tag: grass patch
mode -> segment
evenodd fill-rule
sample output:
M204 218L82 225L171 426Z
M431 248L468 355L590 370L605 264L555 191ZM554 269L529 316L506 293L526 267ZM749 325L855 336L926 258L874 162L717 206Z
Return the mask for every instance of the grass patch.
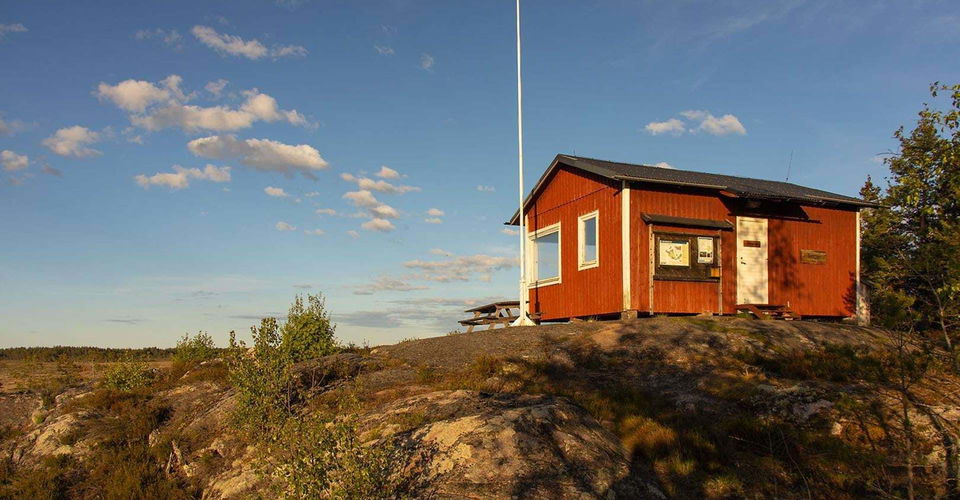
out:
M855 347L847 345L827 344L820 349L792 350L784 350L761 354L751 350L741 350L733 353L734 358L748 365L755 366L767 372L785 378L822 380L840 383L859 382L869 382L876 383L886 381L887 366L890 360L866 347Z

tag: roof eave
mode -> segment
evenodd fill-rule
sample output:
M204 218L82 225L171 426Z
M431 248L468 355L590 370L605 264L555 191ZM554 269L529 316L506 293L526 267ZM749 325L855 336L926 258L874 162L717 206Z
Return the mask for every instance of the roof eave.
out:
M657 179L617 174L612 171L579 158L558 154L530 192L525 198L523 204L524 211L543 187L546 180L561 163L565 165L602 176L613 180L706 189L719 191L721 195L748 199L773 200L808 204L849 206L861 208L885 208L881 204L855 199L836 198L827 196L803 197L775 195L765 195L741 192L724 185L698 183ZM507 225L519 225L521 209L517 209L509 220L503 224Z

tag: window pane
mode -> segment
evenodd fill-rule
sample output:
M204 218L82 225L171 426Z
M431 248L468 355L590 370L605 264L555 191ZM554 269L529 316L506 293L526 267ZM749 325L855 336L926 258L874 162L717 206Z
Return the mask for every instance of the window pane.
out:
M559 232L553 233L541 236L535 239L537 262L537 280L542 281L551 278L559 277Z
M583 235L584 239L583 258L583 262L591 262L597 260L597 218L595 217L583 220Z

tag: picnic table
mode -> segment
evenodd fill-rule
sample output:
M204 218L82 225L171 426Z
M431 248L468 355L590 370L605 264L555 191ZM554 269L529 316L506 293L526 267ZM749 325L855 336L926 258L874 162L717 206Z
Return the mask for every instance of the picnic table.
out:
M466 313L472 313L475 315L468 319L459 321L460 325L467 326L467 333L471 333L476 326L489 325L487 329L491 329L498 325L507 326L519 317L519 301L499 301L465 310Z

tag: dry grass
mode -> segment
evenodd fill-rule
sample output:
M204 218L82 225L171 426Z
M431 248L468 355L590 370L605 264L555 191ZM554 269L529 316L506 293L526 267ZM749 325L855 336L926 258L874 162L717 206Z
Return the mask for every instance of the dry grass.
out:
M40 382L57 376L57 363L22 360L0 360L0 393L11 393L29 390ZM115 365L119 362L76 362L79 367L78 375L81 383L96 382L100 380L110 367ZM145 362L149 368L163 371L171 366L172 361L151 361Z

